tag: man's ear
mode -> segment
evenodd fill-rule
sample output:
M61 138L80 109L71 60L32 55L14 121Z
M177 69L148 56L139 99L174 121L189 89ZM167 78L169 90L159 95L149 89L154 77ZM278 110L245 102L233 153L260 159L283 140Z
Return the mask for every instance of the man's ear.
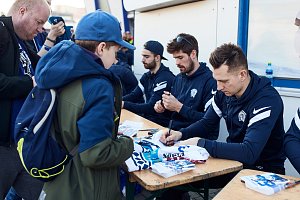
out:
M155 57L155 61L158 62L160 61L161 57L160 55L156 55Z
M247 70L243 69L242 69L239 74L241 82L242 81L243 81L247 78L248 74Z
M28 9L25 7L20 7L19 9L19 13L22 15L24 15Z
M196 50L192 50L191 54L190 55L190 56L192 60L196 58L197 54L196 55Z
M101 58L103 54L104 50L106 46L106 43L104 42L100 42L98 46L96 48L95 53L97 56Z

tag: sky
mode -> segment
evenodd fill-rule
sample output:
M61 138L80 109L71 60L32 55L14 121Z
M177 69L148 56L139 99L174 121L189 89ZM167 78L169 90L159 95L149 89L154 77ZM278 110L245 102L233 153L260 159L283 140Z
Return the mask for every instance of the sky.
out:
M85 7L84 2L84 0L52 0L52 4L53 6L58 5L72 5L74 7L83 8ZM14 0L0 0L0 14L2 11L5 15L7 13L11 5L13 4Z

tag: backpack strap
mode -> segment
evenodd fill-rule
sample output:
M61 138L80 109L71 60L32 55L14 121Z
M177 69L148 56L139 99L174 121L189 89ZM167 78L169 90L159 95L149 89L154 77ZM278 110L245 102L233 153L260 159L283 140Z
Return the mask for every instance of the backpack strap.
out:
M114 89L114 133L117 137L118 130L120 119L121 112L122 96L122 87L119 79L115 78L117 79L112 80L113 85Z

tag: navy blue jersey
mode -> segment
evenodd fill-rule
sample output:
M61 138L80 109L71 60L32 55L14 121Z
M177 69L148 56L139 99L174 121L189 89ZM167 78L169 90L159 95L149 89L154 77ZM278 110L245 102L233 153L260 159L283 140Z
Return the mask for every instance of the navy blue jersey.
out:
M180 128L184 128L201 119L204 115L207 109L211 104L212 98L215 93L217 89L216 81L214 79L211 70L205 65L207 64L201 62L199 68L192 75L188 76L185 74L181 73L176 76L171 90L172 95L176 97L177 100L183 104L183 105L179 113L173 111L172 118L173 121L172 126L172 130L179 130ZM215 131L219 131L218 127Z
M162 98L163 91L170 91L172 83L174 79L174 75L168 68L161 64L160 68L155 74L151 74L151 72L144 73L139 82L138 86L134 90L134 91L127 95L123 97L124 104L123 108L124 108L137 114L139 114L150 120L159 124L163 126L167 126L169 119L163 114L155 112L154 107L155 103ZM139 99L145 95L146 103L136 103Z
M300 174L300 129L300 108L299 108L293 120L289 129L285 135L284 140L284 146L286 155L289 159L292 164L299 174Z
M238 99L234 96L229 97L220 91L217 92L212 103L202 120L198 121L187 128L179 130L183 133L183 139L197 136L210 139L200 139L198 145L206 148L210 155L214 157L235 160L242 162L246 168L251 168L269 171L277 173L284 173L284 163L285 157L283 149L283 137L284 133L283 118L283 103L281 98L277 91L272 87L269 80L264 77L259 77L249 70L251 80L244 94ZM217 125L222 117L225 119L226 124L229 135L227 138L227 143L208 140L215 137L211 134L210 130Z

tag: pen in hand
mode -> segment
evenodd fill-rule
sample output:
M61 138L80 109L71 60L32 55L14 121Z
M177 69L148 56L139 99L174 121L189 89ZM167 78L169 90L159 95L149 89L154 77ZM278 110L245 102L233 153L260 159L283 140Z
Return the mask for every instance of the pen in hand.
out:
M161 103L160 101L162 107L165 109L166 109L163 102L163 99L161 99ZM164 91L164 94L170 96L171 93L167 91Z
M168 127L168 133L166 135L166 140L171 134L171 132L170 134L173 120L170 120ZM172 140L170 141L166 141L166 145L169 146L170 146L174 145L174 141Z

